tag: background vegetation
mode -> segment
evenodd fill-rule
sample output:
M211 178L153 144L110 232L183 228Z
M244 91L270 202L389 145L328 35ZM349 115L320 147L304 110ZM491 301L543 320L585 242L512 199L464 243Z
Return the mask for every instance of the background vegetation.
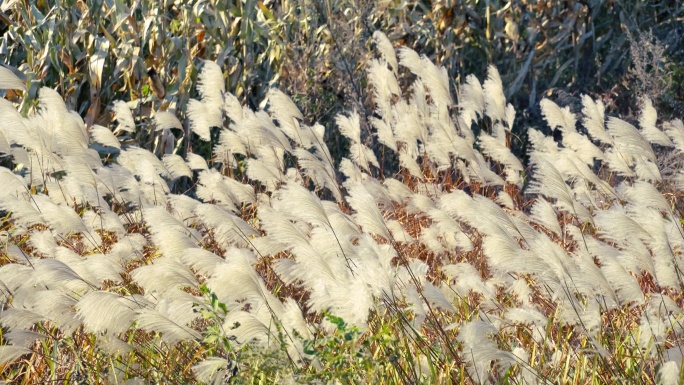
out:
M373 31L384 31L395 46L409 46L447 69L448 76L457 83L470 73L482 79L488 64L494 64L500 71L508 99L521 111L514 130L520 140L512 145L519 155L524 154L524 126L543 127L538 102L546 95L577 113L582 93L604 101L609 112L629 116L636 110L636 100L623 95L647 95L665 117L684 112L683 82L684 74L684 7L680 1L600 0L576 1L474 1L340 0L222 1L214 0L162 1L47 1L10 0L3 3L0 54L3 63L16 68L31 85L24 108L34 101L39 84L51 84L88 123L109 121L105 109L114 100L146 100L151 94L146 84L150 68L159 72L167 91L161 102L183 115L188 101L193 96L199 61L206 58L220 64L227 79L227 89L249 107L256 108L273 85L292 97L309 122L331 123L337 113L354 107L368 116L369 96L365 74ZM330 129L329 143L338 162L341 137ZM140 117L149 116L149 110L140 109Z

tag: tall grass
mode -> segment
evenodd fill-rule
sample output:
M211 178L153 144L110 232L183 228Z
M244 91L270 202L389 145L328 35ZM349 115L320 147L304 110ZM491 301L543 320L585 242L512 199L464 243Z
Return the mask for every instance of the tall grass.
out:
M682 252L684 245L681 205L684 178L671 162L680 162L684 146L684 124L679 120L661 122L646 98L638 123L606 116L604 103L583 97L581 114L544 99L540 106L554 137L530 128L529 167L510 152L516 109L507 103L499 72L492 66L483 82L471 76L462 84L452 85L445 69L405 47L395 52L384 35L375 33L380 53L367 66L375 111L367 115L353 111L337 116L337 128L351 146L337 169L324 139L326 128L308 120L282 91L271 90L258 111L242 105L225 88L223 69L206 61L199 75L199 95L183 124L172 109L153 110L154 125L143 126L123 103L115 103L116 118L107 126L87 126L53 89L39 88L36 106L21 112L8 100L0 100L5 125L0 126L2 241L0 276L3 380L18 383L408 383L677 383L681 382ZM196 145L211 145L212 159L172 151L181 132L189 151ZM135 140L144 129L160 133L156 155ZM0 82L6 88L23 88L23 82L5 70Z

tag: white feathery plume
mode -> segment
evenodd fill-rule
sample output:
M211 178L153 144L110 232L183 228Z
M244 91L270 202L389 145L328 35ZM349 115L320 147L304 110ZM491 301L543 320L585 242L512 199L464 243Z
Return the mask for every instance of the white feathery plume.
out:
M420 234L418 238L419 243L426 247L428 251L432 252L436 255L441 255L446 252L446 249L439 237L440 233L438 229L434 226L432 227L426 227L422 228Z
M422 284L422 294L426 301L435 307L444 310L454 313L457 311L441 290L427 281Z
M568 131L563 133L563 145L568 148L573 150L578 158L579 159L588 166L593 167L594 163L594 160L601 160L605 159L603 151L592 143L585 135L582 135L573 131Z
M140 186L135 177L129 170L119 165L115 164L97 170L98 186L99 191L107 195L111 195L113 199L119 202L125 202L132 205L138 205L142 200Z
M616 148L610 148L604 152L605 159L608 166L611 171L616 173L621 176L626 177L634 177L636 176L635 172L631 169L632 162L623 156Z
M219 136L219 143L215 146L214 150L214 154L218 156L231 156L234 154L239 154L247 156L248 152L241 139L236 132L226 129L222 129Z
M302 135L298 121L303 119L302 113L290 98L281 91L275 88L271 88L267 93L266 98L268 101L268 108L269 112L274 119L278 121L282 132L295 142L307 147L311 145L311 139L303 140Z
M457 129L453 122L448 119L432 119L429 124L429 125L433 127L432 138L430 138L445 142L443 145L449 147L449 152L455 156L459 157L464 160L471 162L475 161L475 156L473 147L474 139L472 132L468 129L461 128L461 132L466 132L472 137L462 137L456 134Z
M186 156L187 164L190 169L194 171L201 170L208 170L208 166L205 159L201 156L197 154L193 153L188 153Z
M396 179L392 178L385 178L382 184L386 187L388 196L390 197L393 202L399 203L403 203L409 198L413 196L413 192L403 183Z
M545 344L550 347L554 347L553 342L548 338L546 330L549 322L548 318L537 310L536 307L526 307L522 308L507 308L503 316L503 318L507 321L518 324L532 325L530 327L533 340L537 343L541 344ZM524 283L523 279L518 281Z
M216 169L209 169L199 173L198 184L196 191L196 196L201 200L205 202L216 202L232 210L236 210L238 203L235 196L230 191L227 186L226 180Z
M607 210L600 210L595 213L594 220L599 229L598 233L604 238L620 243L626 242L632 240L637 240L648 244L653 242L652 236L638 223L627 215L624 208L618 205L616 205Z
M81 154L81 156L64 156L63 159L64 170L70 176L77 180L82 184L88 186L96 187L98 181L92 169L97 169L102 168L102 164L99 161L93 162L85 154Z
M242 121L244 117L244 110L236 96L229 92L224 92L224 99L223 110L228 118L230 118L233 122L237 123Z
M197 240L200 238L199 234L193 229L188 228L178 219L173 216L164 208L157 206L143 209L143 215L145 222L148 226L154 242L159 248L162 254L168 257L180 257L183 251L189 247L194 247L195 243L191 237Z
M471 74L466 77L466 82L459 87L459 106L461 110L460 114L469 129L472 124L475 123L484 116L485 105L485 101L482 86L479 81L474 75Z
M386 223L387 228L391 235L397 242L401 242L411 244L415 242L413 238L406 230L399 221L395 220L388 220Z
M370 164L377 168L380 168L379 163L373 151L364 145L360 143L353 143L350 147L349 152L349 156L352 161L356 164L363 170L370 173Z
M684 153L684 124L680 119L677 119L664 123L663 127L666 133L672 141L677 149L680 153Z
M407 47L402 47L398 49L399 57L399 64L407 68L414 74L419 76L423 71L422 65L422 61L420 55L412 49Z
M671 209L670 205L661 193L650 183L642 181L636 181L631 186L625 183L621 184L618 188L618 192L619 196L636 206L643 206L657 210L663 213L671 213Z
M428 141L423 148L425 153L431 162L435 164L438 171L444 171L451 167L452 163L452 159L449 153L454 152L453 147L449 139L443 131L435 131L428 137Z
M16 76L13 71L9 69L4 66L0 66L0 89L7 89L22 90L22 91L26 90L26 86L23 81Z
M453 104L449 91L448 76L444 68L435 66L428 58L419 56L415 51L407 47L403 47L399 49L399 62L402 66L406 67L421 80L424 85L429 89L430 95L435 105L445 108Z
M418 156L418 146L417 141L426 142L428 135L427 128L423 119L419 116L419 112L414 104L408 104L405 100L400 100L395 104L394 109L395 118L394 127L395 136L397 141L406 143L405 151L413 157Z
M609 134L605 131L605 106L601 100L595 101L588 95L582 95L582 99L583 107L582 112L584 116L583 123L589 134L593 139L605 144L613 144L613 140Z
M680 382L680 366L681 360L677 361L668 361L660 365L660 366L657 372L657 385L678 385Z
M245 110L245 117L241 122L235 125L235 131L242 138L244 146L254 152L253 148L262 146L279 148L287 152L291 152L292 148L290 142L287 137L274 123L267 113L263 111L259 111L255 113L250 110Z
M318 250L313 247L303 230L284 216L270 209L261 208L259 212L261 227L271 239L268 241L282 244L283 249L289 250L295 256L300 269L295 275L291 275L290 272L279 270L277 264L274 267L281 277L287 282L293 282L299 279L303 279L315 281L320 279L324 282L336 282L335 275L328 264L321 256L326 253L334 254L339 250L339 246L335 242L325 245L326 250ZM277 245L270 244L268 248L276 248Z
M296 148L293 153L297 158L297 163L304 172L307 177L311 179L311 180L318 189L327 188L334 196L337 201L342 201L342 197L340 188L335 179L335 171L330 163L327 159L322 159L319 151L314 154L303 148Z
M618 118L610 117L607 124L608 130L609 133L614 140L614 145L623 157L644 157L652 162L656 162L656 158L650 145L636 128L630 124Z
M190 227L197 223L197 219L194 211L201 203L201 202L186 195L178 194L170 194L168 198L171 208L171 214L185 225Z
M33 353L33 351L24 347L20 346L10 345L2 345L0 348L0 363L5 364L5 365L15 361L22 357L24 355Z
M72 333L82 325L78 320L74 308L76 301L70 296L64 293L67 292L85 292L84 288L69 287L68 285L62 289L65 291L57 290L35 290L30 297L25 300L25 306L36 313L41 315L45 319L51 321L67 335Z
M143 248L146 243L145 238L139 234L130 234L120 238L111 248L109 254L109 255L119 261L119 264L123 265L128 262L141 257Z
M494 326L488 323L477 320L462 325L457 338L463 345L463 353L466 360L469 365L467 369L472 380L476 381L483 384L487 382L491 361L496 360L501 366L500 370L507 369L510 365L515 364L515 357L509 352L499 350L495 342L489 336L493 334L495 335L499 332Z
M10 143L8 138L6 134L1 130L0 131L0 155L2 154L11 155L12 153L12 148L10 147Z
M343 234L350 239L358 238L362 233L351 217L344 213L342 211L336 202L328 201L320 201L325 210L327 218L328 218L333 229L336 234Z
M215 271L207 281L207 285L218 297L222 302L232 307L239 306L245 302L250 303L254 309L266 305L271 307L272 309L280 306L279 302L270 292L265 285L262 278L258 275L252 266L256 261L255 256L247 250L230 248L225 251L226 261L217 265Z
M148 168L147 166L143 167L144 164L148 164L152 166L155 172L162 175L164 177L169 177L168 171L161 161L152 153L144 149L137 147L130 147L121 152L117 160L119 164L129 170L134 174L140 176L141 174L140 170Z
M363 173L352 161L347 158L343 158L340 162L339 171L347 180L345 183L349 183L350 181L356 183L361 183L370 176L367 174Z
M217 266L226 261L224 259L210 251L198 248L189 248L182 254L181 260L185 266L193 269L199 273L207 277L211 276L216 270Z
M271 334L275 331L270 329L275 327L275 325L268 326L254 315L244 311L237 310L229 313L226 317L223 324L223 329L228 337L234 337L237 343L241 345L256 340L262 344L275 343L273 342L279 340Z
M195 375L196 380L202 383L211 384L218 384L226 378L229 377L228 370L232 368L232 363L224 358L216 357L208 357L192 367L191 369Z
M398 70L398 64L396 54L393 46L391 42L385 34L378 30L373 33L372 37L377 49L381 54L383 58L395 74Z
M153 119L155 126L155 131L160 131L164 129L174 129L183 130L183 125L173 112L165 111L157 111L153 117Z
M373 117L371 117L370 120L373 127L375 128L377 137L379 142L395 152L397 152L396 140L391 126L384 121L384 120Z
M13 173L8 169L4 167L0 167L0 183L3 187L0 191L0 201L12 198L24 200L29 195L28 182L21 177Z
M589 167L593 167L593 161L589 164L586 162L588 159L581 160L578 156L578 152L565 148L552 156L550 155L546 157L549 160L553 160L553 163L566 181L573 186L573 192L579 201L581 194L581 189L589 190L589 183L595 189L606 195L615 196L615 193L609 183L600 179ZM585 152L584 156L589 155Z
M186 113L190 130L190 131L195 133L203 141L211 141L211 134L210 129L212 126L210 120L209 121L211 115L208 107L203 101L199 101L194 99L190 99L187 104L186 109ZM220 118L221 111L217 109L217 110L213 112L218 112ZM222 127L222 123L216 127ZM163 128L169 128L168 126Z
M655 182L659 182L663 179L658 166L656 163L646 160L642 157L636 159L635 164L635 170L637 177L640 181Z
M341 134L348 138L354 143L361 143L360 118L358 113L354 110L348 116L343 114L338 114L335 120Z
M660 286L677 287L681 284L678 274L679 268L677 260L672 253L674 248L670 243L665 225L674 222L669 216L664 218L662 212L654 209L635 205L626 206L628 215L646 231L651 235L652 241L646 243L653 259L656 281ZM642 254L644 254L643 247L632 248L633 240L628 240L629 245L630 254L636 254L637 250L642 249Z
M362 184L355 184L347 188L348 192L347 201L356 213L353 216L356 223L365 231L381 236L387 240L392 239L386 225L382 214L377 206L373 197Z
M269 191L275 191L278 187L278 186L284 182L284 170L281 169L282 165L278 163L269 162L263 159L247 159L247 175L251 180L259 182Z
M475 155L475 162L468 163L468 170L471 177L475 179L484 183L488 186L504 186L505 182L500 176L491 170L489 165L481 153L477 152Z
M473 250L473 244L461 227L446 211L439 209L430 209L427 213L430 218L433 222L431 229L436 230L435 235L439 236L444 244L448 249L448 251L457 252L467 252Z
M197 88L203 100L213 106L220 108L223 104L223 95L225 91L225 83L221 67L216 63L205 59L202 63L202 67L199 73Z
M272 207L276 210L283 213L316 226L330 228L330 223L324 208L319 198L301 185L292 183L287 183L274 194L272 201ZM293 205L292 202L297 202L297 205Z
M506 192L502 190L497 195L494 201L501 206L507 209L511 210L515 210L515 203L510 195Z
M42 231L34 231L28 241L30 246L34 248L37 253L41 253L47 256L51 256L55 251L58 246L54 236L50 230L46 230Z
M498 70L492 64L488 68L488 75L483 85L483 93L485 105L485 114L491 118L493 122L506 122L506 103L501 79Z
M403 151L399 153L399 158L400 166L405 169L408 170L411 175L412 176L422 181L424 178L423 172L413 156Z
M602 257L597 255L601 263L601 269L613 288L617 297L620 301L621 305L627 304L633 302L637 304L641 304L645 301L643 293L636 279L630 274L625 269L615 258L606 256Z
M42 117L47 124L42 130L51 130L53 135L52 140L52 146L48 147L58 154L77 154L81 153L88 148L88 139L85 125L78 113L68 110L61 97L55 90L44 87L39 90L39 101L40 111L38 116Z
M41 341L48 338L48 336L41 333L36 332L27 330L12 330L3 334L3 338L7 340L11 345L16 346L20 346L28 349L32 348L36 341Z
M484 282L479 271L469 263L459 263L455 264L442 266L441 270L453 284L448 286L461 296L465 297L469 295L471 291L482 295L485 302L495 305L496 292L496 288L493 284Z
M646 97L641 98L642 107L639 119L639 123L641 128L641 133L644 138L651 143L663 146L670 147L674 145L665 133L656 127L657 117L657 113L650 98Z
M16 303L21 303L21 297L22 295L17 292L24 292L29 289L29 296L35 289L32 284L29 288L28 285L35 282L33 269L28 265L10 263L0 268L0 277L2 296L7 299L14 297L13 301ZM32 261L33 259L24 258L28 262Z
M522 180L520 175L524 168L522 164L510 150L509 148L493 137L483 132L481 132L478 138L481 148L482 153L505 166L506 181L513 184L520 184Z
M113 356L124 356L131 353L133 351L134 347L126 342L117 337L110 334L106 334L104 335L99 335L95 341L97 348L106 354ZM143 385L142 381L135 381L133 378L126 381L122 381L119 379L111 381L124 385ZM118 372L110 373L110 376L114 376Z
M0 315L0 324L7 328L11 329L28 330L33 327L36 323L44 321L44 317L41 315L29 310L17 308L6 308Z
M376 107L375 111L383 120L387 121L392 118L392 101L393 95L400 96L400 89L394 73L389 70L386 64L382 63L378 60L370 60L368 67L368 79L373 88L373 101Z
M202 336L196 331L191 328L179 323L175 320L166 316L156 309L146 308L136 309L136 315L135 319L140 329L161 333L161 340L172 346L181 341L201 340Z
M170 175L172 180L174 180L184 176L192 179L192 171L182 158L178 155L172 154L167 154L162 157L162 161L165 167Z
M197 90L199 91L204 109L206 112L204 119L207 131L209 127L223 127L223 119L222 112L224 105L224 101L225 83L222 71L219 65L212 61L206 60L202 62L202 68L199 73L198 77Z
M97 286L102 286L106 280L115 283L119 283L123 281L121 274L124 273L124 269L115 256L99 254L89 254L86 258L86 260L81 262L81 269L85 272L79 274L86 280L89 282L95 282Z
M4 98L0 98L0 112L3 117L3 125L0 130L8 140L10 144L18 144L27 148L35 148L41 140L46 140L51 134L40 137L41 136L36 137L35 133L30 121L24 119L14 105Z
M449 83L447 71L444 67L438 67L430 60L426 57L422 56L421 60L423 65L423 72L420 76L422 81L428 88L434 105L436 105L440 113L447 113L446 107L450 107L454 104L449 89Z
M114 117L118 123L116 130L119 130L132 133L136 131L134 119L130 109L125 101L117 100L112 103L112 109L114 113Z
M5 199L0 202L0 210L3 210L12 214L12 218L15 222L15 224L26 228L30 227L34 225L43 223L43 216L38 212L33 204L23 200Z
M77 314L79 318L83 323L86 331L92 333L108 333L117 335L128 330L132 325L136 315L134 309L142 305L136 304L136 299L132 297L124 297L114 293L102 291L92 291L81 297L76 305Z
M547 197L556 199L556 205L560 208L576 215L579 220L584 223L592 221L591 216L584 206L576 203L566 183L561 175L554 165L540 155L533 154L531 158L535 168L535 178L530 184L527 192L541 194Z
M122 148L117 138L108 128L98 125L93 125L90 131L92 137L94 141L103 145L119 149Z
M539 153L552 154L556 154L559 150L558 146L552 137L544 135L544 134L533 128L527 130L529 138L531 145L530 153L536 152Z
M512 104L508 103L506 107L506 130L510 132L511 131L512 131L516 115L516 111Z
M40 213L45 223L61 235L65 235L77 233L87 233L87 229L82 220L70 207L61 206L55 205L46 195L33 195L32 201Z
M161 173L157 169L153 163L142 160L136 165L136 175L140 177L140 182L138 184L141 194L140 195L141 201L143 207L150 205L166 205L167 201L166 197L170 192L168 184L160 175ZM164 168L163 175L168 176L168 171Z
M34 264L35 271L34 273L35 281L49 288L56 289L62 289L71 290L77 292L84 292L89 289L89 285L68 265L55 259L48 258L36 260Z
M395 105L396 107L407 106L415 110L415 114L421 123L431 114L433 113L439 116L446 117L446 112L441 110L434 105L428 103L428 91L427 87L422 79L418 78L410 85L411 94L408 99L400 98ZM428 135L426 130L422 137Z
M555 103L548 99L544 98L540 103L542 114L552 130L559 128L563 133L576 132L575 126L576 122L575 115L570 112L570 108L566 107L562 109Z
M231 245L237 245L243 247L248 247L250 238L254 236L258 236L259 232L239 217L215 205L209 204L202 204L197 206L195 212L208 229L212 229L214 233L214 237L219 244L225 248Z
M551 204L542 197L537 197L531 209L531 218L537 223L543 226L557 235L562 236L562 230L557 218L557 214Z
M145 293L148 295L155 293L163 295L169 291L176 290L183 287L196 287L198 284L194 274L181 263L177 259L164 256L155 260L152 264L139 267L130 273L132 280L145 289Z

